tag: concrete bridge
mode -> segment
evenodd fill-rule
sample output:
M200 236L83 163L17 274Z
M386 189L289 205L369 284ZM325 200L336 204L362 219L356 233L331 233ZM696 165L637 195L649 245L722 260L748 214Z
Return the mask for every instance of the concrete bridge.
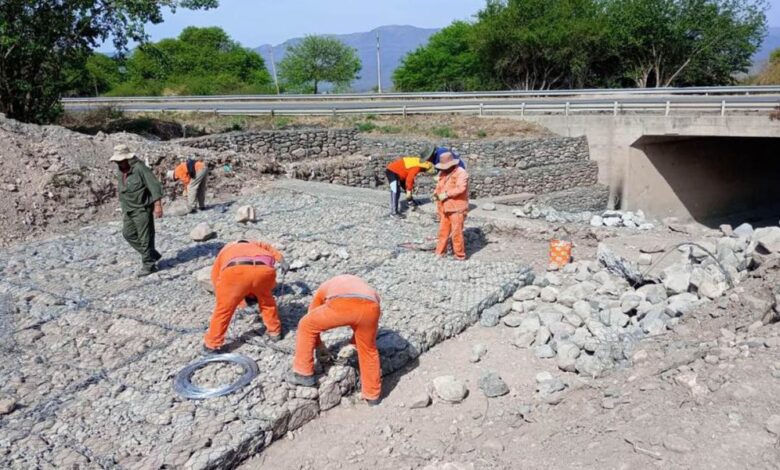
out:
M751 220L759 224L766 223L777 224L780 213L780 121L771 121L765 113L750 114L657 116L649 115L534 115L517 118L537 123L563 136L587 136L592 159L598 162L600 182L610 187L610 205L630 210L641 209L652 216L660 218L673 216L715 226L719 223Z

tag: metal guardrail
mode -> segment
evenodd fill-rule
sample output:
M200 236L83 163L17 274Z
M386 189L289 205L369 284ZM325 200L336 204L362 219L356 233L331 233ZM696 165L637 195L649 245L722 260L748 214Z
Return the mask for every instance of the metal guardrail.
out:
M724 117L729 112L764 112L780 107L780 97L776 96L763 99L753 98L749 101L704 99L700 100L677 101L660 99L652 102L634 102L622 100L582 103L568 101L551 103L537 102L521 102L514 104L493 104L487 103L432 106L393 106L383 107L375 106L357 107L353 105L349 107L309 108L303 106L299 108L291 107L279 109L235 109L227 108L221 109L210 107L189 108L184 111L228 115L242 115L291 116L310 115L314 116L367 114L386 115L403 115L449 113L484 115L517 115L562 114L566 116L578 114L652 114L668 116L674 114L707 113L717 113ZM122 108L126 111L135 112L149 111L149 108L135 108L128 106Z
M136 103L197 102L246 102L291 101L358 101L363 100L374 101L403 99L407 100L480 99L548 97L583 96L606 95L610 96L645 95L651 96L658 95L747 95L780 94L780 86L726 86L720 87L654 88L603 89L549 90L518 90L483 92L442 92L420 93L361 93L339 94L301 95L241 95L195 96L135 97L64 98L62 101L65 105L76 104L108 105L132 102Z

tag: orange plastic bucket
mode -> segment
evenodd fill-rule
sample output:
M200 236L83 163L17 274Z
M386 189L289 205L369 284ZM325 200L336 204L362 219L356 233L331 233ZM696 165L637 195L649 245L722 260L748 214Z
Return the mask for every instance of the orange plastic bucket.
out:
M561 268L571 262L572 254L572 243L568 241L552 239L550 243L549 254L549 263L550 267L556 269Z

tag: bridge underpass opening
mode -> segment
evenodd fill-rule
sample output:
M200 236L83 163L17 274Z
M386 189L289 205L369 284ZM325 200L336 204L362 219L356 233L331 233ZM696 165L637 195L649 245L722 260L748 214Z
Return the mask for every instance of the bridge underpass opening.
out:
M623 193L622 207L631 210L641 209L655 218L676 217L686 221L692 219L712 228L724 223L735 225L748 221L755 226L777 225L780 214L780 138L693 136L662 136L646 135L637 140L631 147Z

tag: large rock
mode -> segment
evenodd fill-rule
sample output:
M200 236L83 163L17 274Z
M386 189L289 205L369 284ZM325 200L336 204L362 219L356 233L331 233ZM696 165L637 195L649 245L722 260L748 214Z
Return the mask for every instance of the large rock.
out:
M757 243L757 250L765 254L775 254L780 252L780 227L768 227L756 229L752 239Z
M532 344L533 345L536 337L536 333L527 331L523 331L518 329L515 333L512 340L512 344L516 347L523 349L529 348Z
M649 302L652 304L659 304L665 301L668 297L666 288L662 285L656 284L647 284L637 289L637 293L645 298Z
M211 278L211 273L212 269L209 265L209 267L204 267L193 273L197 283L206 291L213 294L214 292L214 287Z
M565 341L557 341L557 348L556 363L561 370L572 372L576 372L576 360L579 356L581 352L579 347L576 346L573 342Z
M609 369L610 365L605 362L594 355L582 354L576 359L575 366L576 370L579 374L593 378L601 377L605 371Z
M542 289L540 293L540 299L544 302L552 303L556 301L558 293L558 290L553 287L548 286Z
M668 303L666 310L667 315L674 317L678 317L688 313L696 306L699 304L699 299L697 295L692 293L683 293L671 297L668 299Z
M507 385L497 373L492 371L484 371L479 380L479 389L489 398L497 397L505 395L509 392L509 388Z
M460 403L468 395L468 390L463 382L460 381L453 376L441 376L434 379L433 382L434 391L439 398L450 403Z
M663 284L666 288L669 294L678 294L688 292L690 285L691 274L687 267L680 264L677 264L664 269L664 277Z
M532 286L525 286L519 289L514 293L513 298L515 300L521 301L532 300L536 299L539 295L541 291L541 287L530 285Z
M523 318L520 314L514 313L510 313L501 320L503 324L508 327L515 328L519 326L522 322Z
M431 403L431 397L427 391L423 391L414 395L411 397L409 407L412 409L417 409L424 408L428 407Z
M319 402L320 410L324 411L332 408L339 404L341 399L341 393L339 383L331 380L326 380L319 386Z
M616 254L603 243L599 243L597 250L597 260L611 273L621 277L636 285L643 283L643 276L637 266Z
M254 207L247 205L238 208L236 212L235 219L236 222L241 223L256 222L256 212Z
M202 222L195 227L190 233L190 236L193 241L200 242L207 241L216 237L216 233L207 222Z
M733 230L733 234L738 237L743 238L749 238L753 235L754 231L753 226L748 223L744 223L739 226Z
M562 380L545 371L546 372L541 372L536 375L536 380L537 384L536 389L539 394L544 398L548 397L553 394L563 391L566 387L566 385Z

